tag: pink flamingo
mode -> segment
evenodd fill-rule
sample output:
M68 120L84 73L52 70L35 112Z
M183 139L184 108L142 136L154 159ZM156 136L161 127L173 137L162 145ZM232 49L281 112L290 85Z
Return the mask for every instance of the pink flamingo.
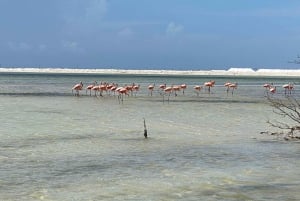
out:
M266 83L262 86L265 88L265 93L269 94L268 93L270 90L272 86L273 88L273 83Z
M134 83L132 90L133 88L134 93L135 91L135 97L140 88L140 85L135 85Z
M204 83L205 88L206 87L208 87L208 92L210 93L211 86L212 88L215 84L215 82L216 81L212 80L208 82L207 82Z
M100 91L100 86L99 85L95 85L94 88L93 86L91 90L95 91L95 96L97 96L97 91Z
M162 84L158 87L162 90L164 90L166 88L166 84Z
M230 85L233 83L227 82L223 85L227 88L226 90L227 94L227 96L230 89Z
M288 94L292 94L291 93L294 88L294 85L290 83L289 84L285 84L282 86L285 90L285 96L288 92Z
M107 84L107 87L106 87L109 94L110 95L111 90L114 85L112 84Z
M113 84L107 84L106 88L109 90L113 87Z
M86 89L86 95L88 90L90 91L90 97L91 95L91 89L97 84L96 80L93 84L87 86Z
M107 84L105 83L103 83L99 85L100 92L100 96L104 96L102 95L103 91L107 92Z
M128 92L128 90L126 88L122 87L119 91L119 93L127 95L129 95Z
M152 93L154 89L155 85L154 83L152 86L152 84L148 86L148 90L149 90L151 97L152 95Z
M234 83L230 84L229 86L232 90L232 96L233 94L234 89L237 89L237 85L239 84L236 83L232 84Z
M131 97L133 94L133 89L134 83L131 85L129 85L125 86L126 90L131 93Z
M166 87L164 90L165 94L168 94L168 101L169 103L169 98L171 93L173 89L173 87ZM164 95L163 97L163 103L164 101Z
M177 91L180 91L181 87L178 85L176 85L172 87L174 92L175 96L177 96Z
M78 96L79 96L79 91L82 90L83 86L83 84L81 81L80 83L73 86L72 90L72 94L73 94L73 90L77 91L76 92L75 95Z
M184 90L188 87L187 86L186 84L181 84L181 86L180 86L183 91L183 95L184 94Z
M265 88L266 88L266 90L270 88L272 85L273 84L266 83L262 86Z
M123 102L123 98L124 94L127 95L129 95L127 89L124 87L119 87L115 90L119 93L118 97L119 103L121 98L122 104Z
M201 86L197 85L195 86L194 87L194 88L197 94L197 96L199 96L200 90L203 88Z
M182 94L184 94L184 90L186 90L187 86L186 84L181 84L180 87L182 90Z
M164 89L166 88L166 84L163 84L159 85L159 89L160 91L159 90L160 95L164 95Z
M110 90L114 93L115 96L115 92L118 87L118 84L114 84L113 88L112 86Z
M276 93L276 86L274 87L275 86L271 86L269 90L272 94Z

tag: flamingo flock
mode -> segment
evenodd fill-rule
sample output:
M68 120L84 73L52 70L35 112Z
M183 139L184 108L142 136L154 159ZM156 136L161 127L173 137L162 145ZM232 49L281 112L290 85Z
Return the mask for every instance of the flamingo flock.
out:
M270 92L272 94L276 93L276 86L273 85L273 83L266 83L262 86L265 88L265 93L269 94L268 93Z
M129 95L133 96L134 93L136 97L136 95L140 88L140 85L138 85L134 83L128 85L120 86L118 84L114 83L101 82L100 84L97 84L96 80L95 82L94 80L93 84L88 85L85 89L86 90L86 94L87 96L89 91L89 96L92 96L92 92L95 97L100 96L98 97L102 97L105 95L111 95L115 96L117 92L118 96L118 99L122 101L123 101L124 94L125 95L129 96ZM83 90L83 83L81 82L77 84L75 84L72 88L72 94L74 94L75 96L79 96L79 91ZM73 92L75 89L75 94Z
M276 92L277 87L272 84L274 83L266 83L262 86L265 88L265 93L269 94L268 93L270 92L271 94L275 94ZM290 83L282 85L283 90L284 88L284 93L286 96L291 95L294 89L294 84Z
M95 80L93 83L88 85L85 89L86 91L86 95L92 96L92 95L101 97L105 95L111 95L115 96L117 92L117 94L119 101L123 101L124 96L133 96L134 93L135 97L140 89L140 85L134 83L121 86L115 83L102 82L101 81L99 85ZM163 96L163 101L165 96L168 97L168 102L171 95L174 94L174 97L178 96L180 91L182 91L182 95L185 95L185 91L188 87L186 83L180 84L174 84L168 85L164 83L157 86L156 87L155 83L147 85L148 92L148 96L153 96L153 92L157 90L159 94ZM208 94L212 94L212 89L215 85L215 80L209 80L211 81L204 82L203 85L197 85L193 86L194 91L198 97L203 88ZM238 83L226 82L224 85L227 95L231 92L232 96L238 87ZM272 83L266 83L262 86L265 88L265 93L269 94L275 94L278 88ZM282 85L285 95L291 95L294 88L294 84L290 83ZM84 83L80 82L72 87L72 92L75 96L79 96L79 92L83 89L83 84Z

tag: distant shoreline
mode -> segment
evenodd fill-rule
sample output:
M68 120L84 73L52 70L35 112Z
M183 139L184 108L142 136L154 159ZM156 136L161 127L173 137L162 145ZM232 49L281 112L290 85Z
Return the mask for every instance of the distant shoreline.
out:
M231 68L227 70L136 70L114 69L83 69L61 68L0 68L0 73L43 73L66 74L126 74L131 75L129 74L136 75L193 75L198 76L196 75L209 76L253 76L272 77L276 76L283 77L300 77L300 69L260 69L254 70L251 68Z

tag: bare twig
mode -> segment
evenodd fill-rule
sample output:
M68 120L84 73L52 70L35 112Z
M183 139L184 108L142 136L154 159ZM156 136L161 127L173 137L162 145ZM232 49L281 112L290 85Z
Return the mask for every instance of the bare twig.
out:
M294 135L297 131L298 135L300 135L300 103L295 98L291 96L287 96L284 100L278 99L268 96L267 98L269 102L271 107L273 107L273 112L278 115L289 120L290 120L291 123L283 123L285 122L274 120L276 121L267 121L268 124L273 127L277 128L281 130L288 130L285 132L261 132L261 134L282 135L284 136L284 139L300 139L300 136Z

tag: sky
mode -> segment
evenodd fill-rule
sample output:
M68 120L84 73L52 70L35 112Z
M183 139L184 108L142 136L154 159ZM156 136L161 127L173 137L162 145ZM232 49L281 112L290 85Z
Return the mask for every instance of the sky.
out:
M173 69L188 70L227 69L232 67L255 68L277 68L292 69L299 68L300 64L287 63L289 61L298 60L297 56L300 55L300 0L294 0L135 0L0 0L0 67L83 68L149 69Z

